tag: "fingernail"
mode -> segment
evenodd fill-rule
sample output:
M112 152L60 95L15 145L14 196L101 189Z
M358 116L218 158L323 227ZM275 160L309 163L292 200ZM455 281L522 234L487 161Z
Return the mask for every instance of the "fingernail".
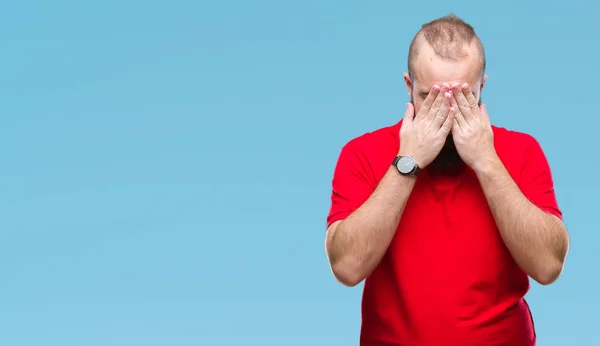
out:
M446 92L445 95L445 97L450 97L453 95L449 92Z
M470 88L468 84L464 83L466 84L463 84L462 88L464 88L462 89L466 91L469 90L469 88Z

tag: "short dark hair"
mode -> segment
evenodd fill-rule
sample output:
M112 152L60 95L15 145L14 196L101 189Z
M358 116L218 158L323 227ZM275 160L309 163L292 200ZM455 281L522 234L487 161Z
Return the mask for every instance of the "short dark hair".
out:
M414 61L418 53L420 44L419 42L422 38L429 44L437 55L443 59L457 61L467 56L463 46L474 42L477 46L482 62L482 67L481 74L485 73L486 64L485 53L483 45L472 26L453 14L450 15L437 19L423 25L412 41L410 45L408 57L408 72L410 77L413 78L414 72Z

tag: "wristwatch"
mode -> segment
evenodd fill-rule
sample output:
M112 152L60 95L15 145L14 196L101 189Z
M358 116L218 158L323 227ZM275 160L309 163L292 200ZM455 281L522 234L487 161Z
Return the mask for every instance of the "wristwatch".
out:
M400 174L404 175L417 176L421 169L415 161L413 157L409 156L397 156L394 160L392 164L396 167Z

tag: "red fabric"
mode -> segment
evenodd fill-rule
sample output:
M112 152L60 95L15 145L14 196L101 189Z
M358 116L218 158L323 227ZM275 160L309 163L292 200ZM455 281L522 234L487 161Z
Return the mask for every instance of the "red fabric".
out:
M426 168L419 176L407 204L395 237L382 261L364 283L360 345L365 346L386 345L409 346L482 345L535 346L535 332L532 318L524 297L529 289L529 278L513 260L502 240L476 176L469 168L460 177L450 178L429 175ZM334 172L331 210L327 218L327 225L347 217L368 198L390 166L399 148L399 124L365 134L352 140L342 150ZM541 209L562 218L555 196L549 165L538 142L531 135L493 127L497 152L509 172L526 196Z

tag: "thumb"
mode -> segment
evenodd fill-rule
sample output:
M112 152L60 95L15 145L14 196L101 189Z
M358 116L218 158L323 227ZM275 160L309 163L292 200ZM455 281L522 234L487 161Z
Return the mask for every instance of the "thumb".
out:
M406 111L404 115L404 120L407 122L412 122L414 119L415 114L414 109L414 105L410 102L409 101L406 105Z

